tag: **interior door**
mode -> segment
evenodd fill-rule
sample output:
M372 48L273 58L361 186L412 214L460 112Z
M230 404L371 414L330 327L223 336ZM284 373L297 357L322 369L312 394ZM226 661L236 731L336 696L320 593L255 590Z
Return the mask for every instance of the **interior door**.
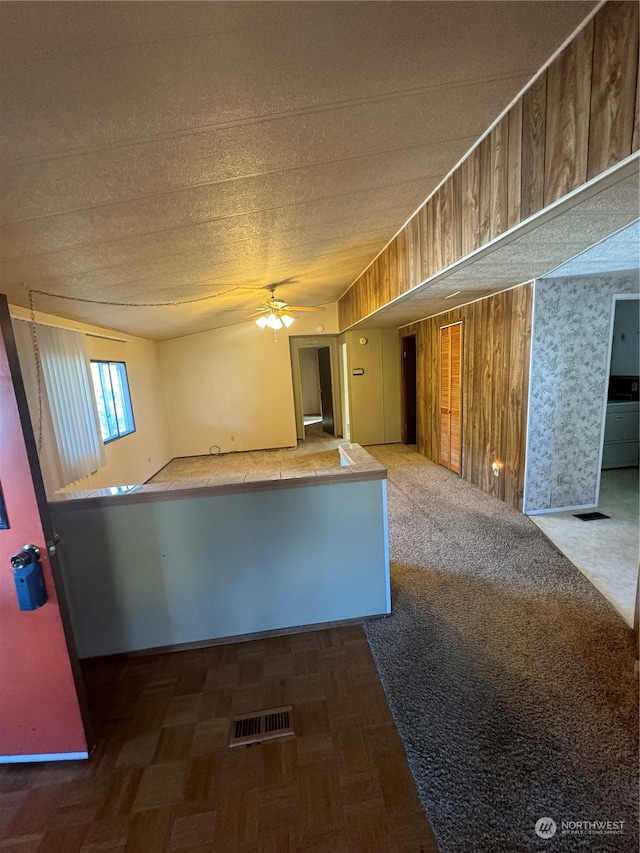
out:
M6 297L0 294L0 485L3 507L0 535L0 763L86 758L88 754L82 682L70 632L57 557L48 553L47 544L53 537L11 326ZM27 543L39 547L48 601L34 610L20 610L10 561Z
M322 425L323 431L331 435L335 435L331 366L330 347L318 347L318 359L320 387L322 410Z
M439 376L440 449L439 460L442 465L457 473L461 472L462 365L462 322L440 328L439 349L440 377Z
M402 352L402 379L403 401L403 443L410 445L416 444L417 432L416 379L416 335L412 335L401 338Z

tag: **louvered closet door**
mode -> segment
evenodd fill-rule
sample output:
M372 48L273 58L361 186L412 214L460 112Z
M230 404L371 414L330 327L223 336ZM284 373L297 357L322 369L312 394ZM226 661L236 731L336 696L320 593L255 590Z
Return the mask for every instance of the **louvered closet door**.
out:
M450 457L451 385L451 360L449 327L440 329L440 453L440 464L449 467Z
M439 350L440 354L440 463L458 474L461 470L461 453L462 375L462 323L440 328Z

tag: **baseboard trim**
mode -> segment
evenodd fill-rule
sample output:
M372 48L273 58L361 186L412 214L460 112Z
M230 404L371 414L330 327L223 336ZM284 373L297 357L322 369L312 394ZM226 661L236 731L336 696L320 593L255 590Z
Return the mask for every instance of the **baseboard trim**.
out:
M0 764L34 763L39 762L64 761L72 761L88 759L89 753L85 750L84 752L32 754L0 756Z
M528 516L534 516L553 513L592 509L597 508L598 504L594 503L590 503L590 504L549 508L525 511L524 514Z
M239 635L235 635L179 644L174 644L137 650L133 650L114 654L81 658L83 662L115 660L201 649L205 648L264 639L275 637L344 627L361 626L367 620L391 615L384 612L377 614L373 614L363 617L297 626Z

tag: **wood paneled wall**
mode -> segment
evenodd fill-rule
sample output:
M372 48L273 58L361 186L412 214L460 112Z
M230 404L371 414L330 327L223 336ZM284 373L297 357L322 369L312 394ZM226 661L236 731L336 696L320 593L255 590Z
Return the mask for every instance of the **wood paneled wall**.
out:
M462 320L462 458L461 477L521 510L523 497L532 301L532 286L527 284L403 328L401 335L416 334L417 349L417 450L436 463L439 459L439 327ZM495 460L501 464L500 477L494 477L491 466Z
M339 301L340 329L347 328L600 173L638 149L638 4L634 2L608 2L573 40L424 205Z

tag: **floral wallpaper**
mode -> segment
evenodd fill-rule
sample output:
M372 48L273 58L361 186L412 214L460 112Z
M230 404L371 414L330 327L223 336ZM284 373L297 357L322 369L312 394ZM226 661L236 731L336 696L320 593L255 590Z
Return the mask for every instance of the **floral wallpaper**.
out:
M638 293L638 274L612 274L541 279L534 284L534 301L524 507L525 513L546 509L590 505L595 502L608 371L610 325L614 294Z

